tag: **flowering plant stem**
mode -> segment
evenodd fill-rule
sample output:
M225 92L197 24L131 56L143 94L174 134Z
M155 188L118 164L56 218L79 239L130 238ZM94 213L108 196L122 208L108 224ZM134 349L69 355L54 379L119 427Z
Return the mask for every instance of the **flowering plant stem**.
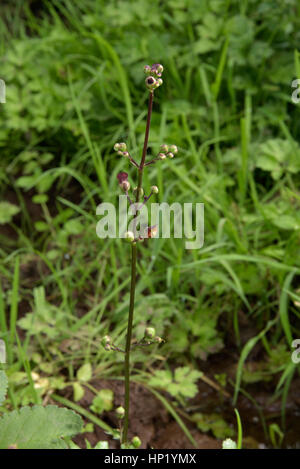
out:
M136 277L137 246L137 245L134 241L131 250L131 276L130 299L128 318L127 332L125 354L125 406L124 424L122 438L122 443L126 445L128 436L129 415L130 401L130 356L134 308L135 297ZM136 203L139 202L142 185L143 175L147 150L150 127L154 92L150 91L149 95L147 119L144 142L142 157L138 170L138 184L136 194ZM137 218L138 211L135 216Z
M145 82L149 92L148 110L143 149L140 163L136 162L128 152L126 142L114 143L114 149L118 155L125 157L138 170L138 183L133 192L135 195L135 203L132 202L129 192L131 186L126 172L122 171L118 173L117 177L120 187L126 195L129 205L134 208L134 216L132 222L133 230L125 233L126 240L132 244L131 249L131 277L130 298L125 352L113 343L110 336L107 335L102 338L102 344L105 350L119 351L125 353L125 398L124 407L119 407L119 413L124 420L123 432L121 437L122 443L121 447L128 447L128 434L130 403L130 352L132 347L140 346L141 347L157 343L161 344L165 341L160 337L155 335L155 329L152 327L146 327L143 339L132 345L132 336L136 282L137 250L137 243L142 242L148 238L155 238L158 231L157 225L142 227L139 228L145 230L137 233L136 227L139 215L144 206L149 200L153 194L158 194L159 190L157 186L152 186L149 195L146 195L142 187L144 167L166 158L173 158L178 151L177 146L164 144L160 146L160 151L155 158L148 162L146 160L154 94L154 90L161 86L164 81L160 78L164 67L160 64L154 64L151 67L147 65L143 68L147 76ZM135 436L129 444L140 445L140 440ZM142 204L139 203L142 197Z

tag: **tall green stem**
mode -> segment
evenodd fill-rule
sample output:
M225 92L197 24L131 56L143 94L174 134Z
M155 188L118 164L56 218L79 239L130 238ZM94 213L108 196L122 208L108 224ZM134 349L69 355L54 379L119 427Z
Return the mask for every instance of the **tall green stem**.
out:
M128 318L127 333L126 341L125 358L125 404L124 426L123 430L122 443L126 443L128 438L129 413L130 403L130 356L132 332L134 309L135 296L136 274L137 244L132 242L131 263L131 276L130 299ZM153 92L150 92L149 96L147 120L145 134L143 150L141 161L138 171L138 181L136 197L136 203L138 203L142 186L143 173L147 151L153 101ZM137 217L138 213L134 216Z
M122 442L125 443L127 442L128 427L129 421L130 394L130 350L131 344L132 330L134 307L135 290L136 280L136 267L137 247L135 243L132 244L131 263L131 278L130 301L129 312L128 317L127 336L126 340L125 361L125 408L124 425L122 438Z

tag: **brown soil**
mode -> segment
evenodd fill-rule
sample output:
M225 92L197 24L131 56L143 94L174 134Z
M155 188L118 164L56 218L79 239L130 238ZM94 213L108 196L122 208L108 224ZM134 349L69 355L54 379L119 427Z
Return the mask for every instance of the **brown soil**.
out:
M142 448L165 449L193 449L194 447L178 424L167 411L161 402L149 391L139 384L131 383L131 400L129 438L138 435L142 442ZM223 396L203 381L198 382L198 394L189 403L185 411L190 414L197 412L208 413L218 413L229 423L232 428L236 429L236 420L231 400ZM241 395L237 404L241 417L244 433L243 448L264 448L271 447L270 442L264 433L257 409L253 403ZM286 408L286 427L283 447L290 448L299 448L300 423L299 414L299 389L300 379L296 379L292 384ZM271 392L267 389L263 390L253 388L252 394L260 406L265 418L267 429L270 423L277 423L282 429L280 420L281 401L270 402ZM200 432L195 425L180 415L196 442L198 449L216 449L221 448L222 442L211 435ZM114 408L124 404L124 386L121 380L105 380L95 379L91 383L96 390L111 389L114 393ZM93 433L85 433L76 437L74 441L81 447L85 447L85 438L94 446L100 440L109 441L109 448L119 448L119 442L114 440L95 424ZM85 396L77 403L88 411L95 394L86 388ZM118 420L113 411L102 414L101 418L113 428L118 428ZM73 391L70 386L64 390L64 395L72 401ZM165 398L170 402L170 396L164 393Z
M157 398L140 384L131 383L131 392L130 421L129 438L138 435L142 442L142 448L165 449L193 449L193 445L180 427ZM184 411L190 415L197 412L220 414L231 427L236 429L236 419L233 406L230 399L223 396L204 381L199 380L198 385L198 394L190 401ZM263 430L262 423L256 406L248 399L240 394L237 405L241 417L244 435L243 442L243 448L269 448L271 444ZM286 426L283 447L290 448L299 448L300 425L299 412L300 407L299 392L300 379L298 378L292 383L286 407ZM271 423L277 423L282 429L281 416L281 400L271 401L272 392L269 388L263 389L261 384L249 391L263 412L266 424L267 431ZM184 418L179 410L180 416L195 440L199 449L216 449L221 448L222 442L209 433L205 434L199 431L195 424ZM95 379L90 383L96 390L111 389L114 393L114 408L124 404L124 383L119 380L107 380ZM86 433L76 437L75 442L81 447L85 447L85 438L94 446L100 440L109 441L109 448L119 448L119 442L114 440L95 424L93 433ZM86 388L85 394L78 404L89 411L95 394ZM102 413L101 418L113 428L118 428L118 420L115 415L114 411ZM231 364L223 362L223 372L234 375L235 371ZM213 377L214 373L218 372L220 365L212 364L210 373L206 372L206 376ZM65 397L72 400L74 390L70 387L64 390ZM163 393L166 399L170 402L170 397L167 393Z
M166 449L193 449L194 447L179 426L172 418L161 403L157 400L155 396L141 385L132 383L131 390L130 423L129 438L138 435L142 442L141 448ZM115 408L123 404L124 400L124 386L121 381L113 380L95 380L90 383L98 390L106 388L113 390L114 394L114 404ZM111 449L120 447L118 441L114 440L107 436L103 430L96 426L94 426L94 433L85 433L76 437L74 440L79 446L85 447L85 438L94 446L100 440L109 440L109 445ZM197 448L216 449L221 447L221 442L207 435L200 432L193 426L184 421L197 443ZM95 395L87 388L84 397L77 403L88 410ZM106 412L103 419L114 428L118 428L118 420L113 412ZM72 388L67 389L66 397L72 399Z

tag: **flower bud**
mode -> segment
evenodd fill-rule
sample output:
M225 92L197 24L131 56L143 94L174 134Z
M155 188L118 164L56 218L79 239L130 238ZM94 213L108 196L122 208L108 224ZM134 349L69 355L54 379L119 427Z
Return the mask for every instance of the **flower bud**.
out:
M144 70L145 74L149 75L151 71L151 67L149 65L145 65L144 68Z
M104 347L111 342L111 337L107 335L105 336L101 339L101 343L103 346Z
M237 449L236 441L235 443L232 439L228 438L224 440L222 444L222 449Z
M111 341L111 337L107 335L105 336L101 339L101 343L105 350L109 351L110 349L111 351L111 344L110 346Z
M138 448L140 447L142 443L139 437L138 436L134 436L136 437L133 437L131 441L133 446L135 447L133 448Z
M120 149L120 144L119 143L115 143L114 147L113 147L115 151L121 150Z
M172 158L174 158L174 154L172 152L168 152L167 155L167 157Z
M143 188L140 188L139 196L142 197L144 195L144 191ZM135 187L133 190L134 194L136 194L138 189L138 187Z
M128 192L130 189L130 183L127 181L125 181L121 183L120 187L126 192Z
M126 241L131 242L133 242L135 238L133 232L129 231L125 233L125 237Z
M123 182L128 180L128 174L125 172L119 172L117 175L117 179L118 179L120 185Z
M169 149L171 153L172 152L174 154L176 154L178 151L178 149L176 145L170 145Z
M151 68L151 73L159 77L161 76L164 68L163 67L161 64L153 64Z
M125 157L129 157L129 152L128 151L124 151L123 153L122 151L122 155Z
M163 84L163 80L160 78L159 77L156 81L155 89L156 88L157 88Z
M156 331L155 330L153 327L147 327L144 334L146 338L153 339L155 336Z
M120 143L119 144L119 150L120 150L124 152L127 150L127 146L126 143L122 142Z
M121 406L119 406L115 411L117 415L118 418L121 419L124 417L125 413L125 409Z
M152 186L151 189L154 194L158 194L159 192L159 190L157 186Z
M163 340L161 337L157 336L156 335L155 340L156 342L160 344L161 342L162 344Z
M158 156L159 159L162 160L166 158L166 154L162 153L159 153Z
M160 151L163 153L167 153L169 150L169 146L166 144L162 144L160 147Z

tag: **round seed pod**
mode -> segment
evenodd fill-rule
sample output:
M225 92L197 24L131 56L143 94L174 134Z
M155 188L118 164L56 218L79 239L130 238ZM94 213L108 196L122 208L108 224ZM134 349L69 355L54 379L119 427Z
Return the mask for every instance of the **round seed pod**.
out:
M135 447L133 448L138 448L140 447L142 443L139 437L137 436L136 436L132 438L132 445Z
M126 192L128 192L130 189L130 183L128 181L124 181L124 183L123 181L121 185L120 185L122 189Z
M159 343L162 343L163 341L163 339L162 338L157 336L156 338L155 336L155 341Z
M167 153L169 150L169 146L166 144L162 144L160 147L160 151L163 153Z
M153 339L155 336L156 332L154 328L152 327L147 327L145 330L145 334L144 334L146 338Z
M144 194L144 192L143 188L140 188L140 192L139 195L141 198ZM133 190L134 194L136 194L137 193L138 187L135 187Z
M134 239L134 235L133 232L129 231L125 233L125 237L126 241L131 242L133 242L135 238Z
M178 149L176 145L170 145L169 150L171 152L174 154L176 154L178 151Z
M104 347L111 342L111 337L107 335L105 336L101 339L101 343Z
M125 413L125 409L121 406L119 406L115 411L118 418L121 419L124 417Z
M166 154L162 153L159 153L158 156L158 158L162 160L166 158Z
M147 88L152 91L153 90L156 88L156 79L152 76L148 76L145 81Z
M119 149L124 152L127 150L127 146L126 143L122 142L120 143L119 144Z
M162 64L156 64L156 72L158 76L162 76L161 75L163 72L164 68Z

